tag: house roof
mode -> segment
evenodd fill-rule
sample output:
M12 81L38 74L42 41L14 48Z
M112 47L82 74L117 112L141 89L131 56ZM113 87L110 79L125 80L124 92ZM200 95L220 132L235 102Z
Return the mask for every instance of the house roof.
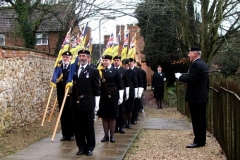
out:
M67 13L68 13L67 8L66 6L55 6L53 11L43 16L44 20L40 25L38 30L36 31L41 32L56 32L62 30L62 27L66 12ZM0 7L0 33L2 33L13 32L17 24L15 11L14 8L10 7ZM33 16L37 17L41 16L40 13L36 12L37 13Z

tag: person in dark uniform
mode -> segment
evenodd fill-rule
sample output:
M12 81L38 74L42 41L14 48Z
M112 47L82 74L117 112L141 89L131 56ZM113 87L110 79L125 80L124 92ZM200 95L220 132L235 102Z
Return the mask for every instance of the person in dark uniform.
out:
M105 142L110 140L111 143L115 142L114 133L116 122L116 118L119 117L119 106L123 101L123 97L124 89L122 85L122 81L120 72L111 65L112 56L108 55L104 55L102 58L102 63L104 68L105 69L101 71L101 95L98 114L99 117L102 118L102 122L104 131L104 136L101 142ZM109 136L110 133L110 138Z
M130 69L131 69L135 70L137 74L138 86L137 97L135 97L134 102L134 111L133 109L131 124L137 124L138 117L138 113L140 106L140 99L141 99L144 88L143 89L143 84L142 71L138 68L134 65L136 65L135 62L136 62L135 59L131 58L129 58L130 65Z
M147 77L146 72L140 67L142 66L138 61L137 65L142 72L143 83L143 87L145 91L147 87ZM143 93L140 99L139 112L143 112Z
M126 124L125 128L127 128L131 129L131 123L132 113L134 109L134 97L137 97L138 86L137 79L137 75L136 71L129 68L129 59L124 59L123 58L122 63L123 68L127 69L126 73L128 76L128 83L130 88L129 91L129 97L125 102L125 124Z
M99 73L97 69L89 65L87 58L91 53L87 50L80 50L78 53L78 59L79 61L77 66L75 72L73 79L73 88L72 88L74 111L75 136L77 145L79 149L76 155L86 154L87 156L91 156L95 147L96 141L95 142L94 119L94 112L98 110L99 106L100 94L99 77Z
M71 109L71 94L68 94L67 98L66 99L60 120L61 120L62 138L61 137L60 141L65 141L67 140L72 141L74 140L74 130L73 117L73 113ZM59 109L61 108L65 93L65 87L66 83L69 73L70 64L72 55L72 53L68 51L66 51L62 53L62 60L58 67L61 67L59 68L58 68L62 76L61 75L58 79L58 82L56 83L57 91L57 97Z
M123 103L119 105L119 116L116 120L115 132L118 132L124 134L125 132L124 128L126 124L125 123L125 99L126 101L129 97L129 91L128 76L126 71L127 71L126 69L120 66L121 64L121 56L116 56L113 58L114 62L114 68L118 69L121 75L123 87L125 88L124 94L123 99L124 97Z
M163 108L162 105L164 94L164 81L166 81L166 76L164 72L162 72L162 67L163 66L159 65L157 67L157 72L154 73L152 77L152 89L154 92L154 98L156 99L157 109L161 108L161 109Z
M88 62L90 66L97 68L97 66L96 65L92 63L92 56L90 55L88 55Z
M206 63L201 59L201 51L199 48L195 47L191 48L188 54L189 58L192 63L189 69L189 73L188 76L185 76L180 73L175 73L175 77L180 81L186 83L187 83L186 95L185 99L189 106L191 118L192 122L193 130L195 137L192 144L185 146L188 148L193 148L205 146L206 142L206 107L208 100L208 92L209 84L208 71L208 67Z

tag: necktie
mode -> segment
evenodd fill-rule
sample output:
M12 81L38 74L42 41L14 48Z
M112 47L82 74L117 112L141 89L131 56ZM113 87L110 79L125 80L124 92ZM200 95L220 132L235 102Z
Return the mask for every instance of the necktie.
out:
M82 65L81 70L81 74L83 72L84 68Z
M105 72L109 71L108 70L108 68L105 68Z
M67 69L67 64L65 64L64 67L64 69Z

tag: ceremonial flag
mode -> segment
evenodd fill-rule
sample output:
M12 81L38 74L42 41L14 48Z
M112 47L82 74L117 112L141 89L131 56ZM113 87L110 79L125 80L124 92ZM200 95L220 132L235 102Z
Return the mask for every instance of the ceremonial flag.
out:
M130 49L128 53L129 58L131 58L135 59L136 53L135 44L136 46L136 32L130 43Z
M86 50L89 50L91 55L92 55L92 39L91 37L86 47Z
M71 34L71 28L70 28L65 37L65 38L63 42L57 58L55 62L53 74L50 84L51 86L55 87L57 82L61 79L62 75L62 70L60 66L61 66L62 60L62 53L69 50L70 46Z
M106 46L107 47L105 51L104 49L104 53L103 51L102 55L112 55L112 51L113 47L114 36L112 32L109 38L108 42Z
M120 36L121 38L120 34L120 30L113 43L113 46L114 44L112 51L112 57L114 57L118 55L119 48Z
M128 30L125 34L124 40L123 49L121 53L121 58L124 59L129 58L128 55L128 46L129 42L128 39L129 33Z

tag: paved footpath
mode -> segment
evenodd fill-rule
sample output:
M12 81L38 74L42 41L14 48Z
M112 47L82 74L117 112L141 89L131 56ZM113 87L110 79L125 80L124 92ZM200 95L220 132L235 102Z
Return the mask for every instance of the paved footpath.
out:
M141 129L164 129L183 130L187 130L191 129L191 124L185 120L167 119L155 118L151 118L147 119L144 112L139 114L139 120L137 125L132 125L132 129L125 129L126 133L125 134L115 133L115 137L116 143L104 142L100 142L104 135L103 128L101 122L95 121L96 142L96 146L93 152L93 156L80 155L76 155L78 149L75 141L70 142L68 141L59 141L61 137L61 132L57 133L53 142L51 142L51 137L48 137L40 141L35 143L20 151L14 154L1 159L2 160L86 160L84 159L91 160L119 160L123 159L127 151L135 138L138 134Z

